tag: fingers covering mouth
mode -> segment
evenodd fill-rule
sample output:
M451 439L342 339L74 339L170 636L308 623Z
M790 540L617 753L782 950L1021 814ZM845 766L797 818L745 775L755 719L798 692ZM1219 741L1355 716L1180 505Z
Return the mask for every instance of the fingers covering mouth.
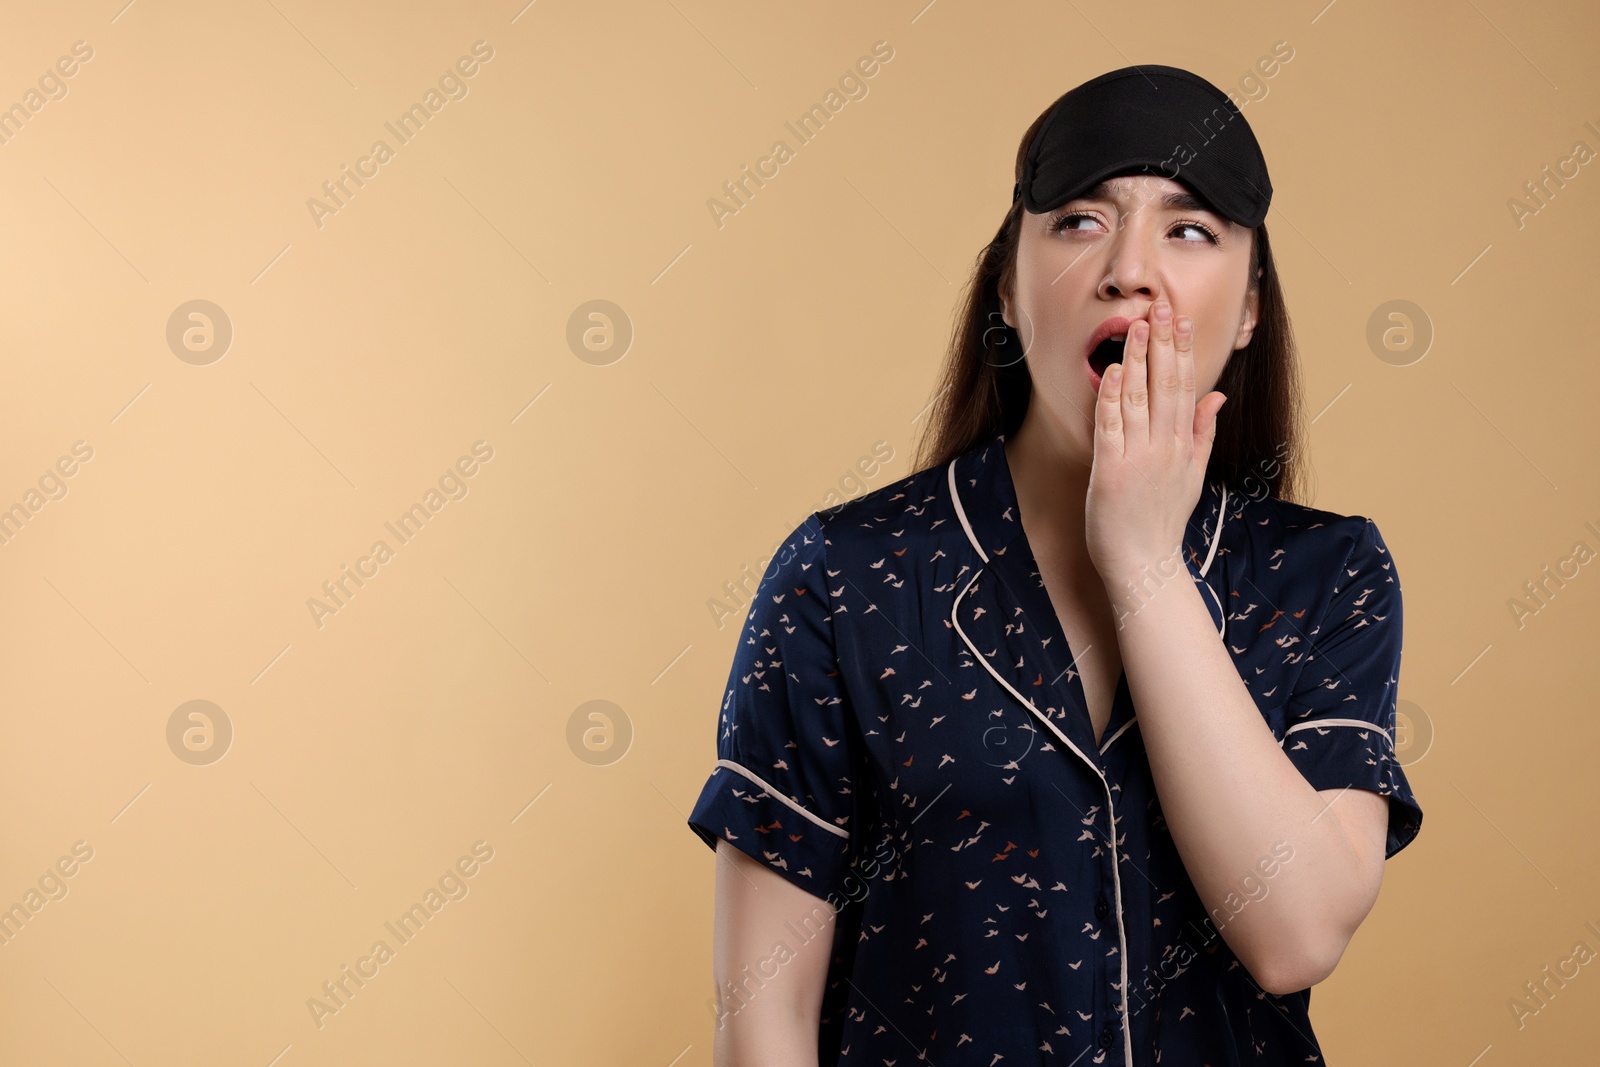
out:
M1113 362L1121 363L1126 338L1136 319L1123 316L1112 316L1101 322L1091 334L1086 343L1085 358L1097 377L1103 374L1106 368Z
M1108 337L1089 351L1088 358L1090 366L1097 376L1103 377L1108 367L1114 363L1121 363L1124 355L1126 335L1125 329L1120 336Z

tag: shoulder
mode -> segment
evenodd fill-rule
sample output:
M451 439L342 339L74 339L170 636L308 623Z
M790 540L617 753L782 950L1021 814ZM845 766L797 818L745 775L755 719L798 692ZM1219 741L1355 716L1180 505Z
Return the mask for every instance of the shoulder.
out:
M1375 521L1363 514L1345 514L1271 497L1258 498L1236 497L1231 493L1228 505L1229 522L1255 548L1288 552L1297 550L1328 557L1336 564L1362 549L1387 552Z
M1375 521L1366 515L1340 513L1269 497L1228 504L1229 524L1236 524L1233 538L1224 537L1224 546L1238 554L1235 561L1245 566L1260 589L1269 595L1280 593L1293 599L1304 597L1327 602L1349 589L1381 589L1384 599L1399 597L1399 574L1390 550Z
M813 513L812 519L823 536L831 558L845 558L939 541L953 536L965 539L951 509L944 465L924 469L832 507Z
M944 467L925 469L838 504L808 513L773 549L758 589L758 597L782 597L789 590L825 593L828 579L839 574L847 564L879 562L890 553L902 553L906 547L961 534L959 524L950 515L949 495L944 480Z

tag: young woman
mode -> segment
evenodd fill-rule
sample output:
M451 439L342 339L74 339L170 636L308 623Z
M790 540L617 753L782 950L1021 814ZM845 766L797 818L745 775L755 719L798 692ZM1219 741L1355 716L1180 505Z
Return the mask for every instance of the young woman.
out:
M803 521L775 557L751 607L721 710L716 763L688 822L718 856L715 953L717 1064L969 1064L1282 1065L1322 1062L1308 1017L1309 987L1329 975L1377 897L1384 861L1416 837L1422 815L1393 750L1402 621L1398 574L1374 523L1294 503L1299 411L1290 328L1263 221L1272 189L1254 135L1225 93L1187 71L1152 65L1109 72L1062 96L1023 135L1012 207L975 268L916 474Z

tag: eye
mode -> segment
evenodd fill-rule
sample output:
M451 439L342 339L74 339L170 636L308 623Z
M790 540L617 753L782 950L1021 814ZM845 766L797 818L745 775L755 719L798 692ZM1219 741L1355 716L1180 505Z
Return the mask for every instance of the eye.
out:
M1097 221L1094 216L1083 212L1066 212L1053 219L1050 225L1051 233L1057 233L1074 228L1071 224L1076 220L1085 219Z
M1201 223L1194 221L1185 221L1177 224L1174 230L1192 229L1200 231L1206 236L1202 239L1214 245L1219 242L1218 236L1213 230Z
M1073 211L1060 214L1051 220L1049 228L1051 233L1059 233L1065 231L1084 232L1074 225L1079 220L1099 221L1094 215L1084 212ZM1220 244L1220 237L1214 230L1202 223L1194 220L1184 220L1174 225L1172 232L1187 230L1198 230L1204 235L1199 240L1214 245ZM1195 238L1183 238L1183 243L1195 243Z

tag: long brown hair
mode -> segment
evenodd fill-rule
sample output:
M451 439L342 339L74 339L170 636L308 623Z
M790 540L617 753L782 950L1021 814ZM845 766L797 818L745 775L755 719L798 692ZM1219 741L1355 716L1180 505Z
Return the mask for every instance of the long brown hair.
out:
M1264 222L1254 230L1249 276L1258 288L1258 320L1247 346L1232 353L1215 387L1229 398L1218 415L1217 433L1207 468L1207 480L1226 483L1231 493L1257 499L1267 496L1298 502L1304 469L1301 461L1300 390L1295 343ZM1032 382L1017 331L1003 322L999 292L1012 285L1024 202L1015 198L993 239L979 253L960 307L927 424L918 444L914 470L943 465L999 431L1012 436L1021 424L1031 398ZM1026 131L1018 148L1015 171L1018 181L1031 143L1049 113L1048 107Z

